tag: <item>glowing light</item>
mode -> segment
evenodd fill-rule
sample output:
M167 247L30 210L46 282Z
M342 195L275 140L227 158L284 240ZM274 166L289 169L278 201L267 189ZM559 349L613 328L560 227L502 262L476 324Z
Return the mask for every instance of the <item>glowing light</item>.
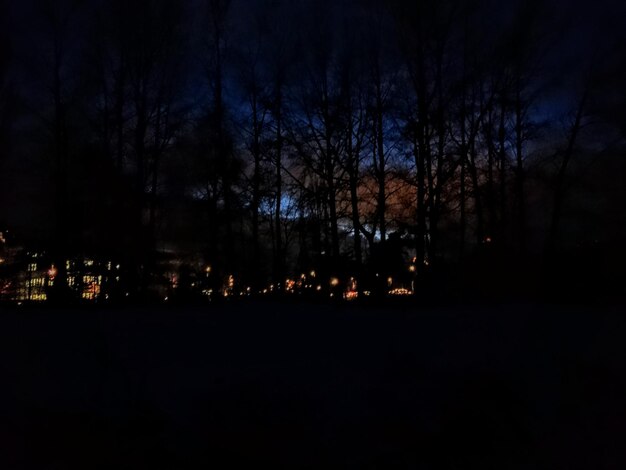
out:
M316 277L316 273L315 270L311 270L310 272L310 276L314 278Z
M205 268L205 272L208 274L210 274L212 269L211 266L208 266Z
M388 286L391 286L393 284L393 280L392 277L388 277L387 280Z
M100 288L102 277L100 276L96 277L96 276L87 275L83 277L83 283L85 286L81 295L82 298L88 300L93 300L100 295L101 286Z
M393 289L388 292L390 295L399 296L403 296L412 295L412 291L408 289L402 288L397 288Z
M355 300L357 297L358 299L358 291L352 291L352 290L344 293L344 299L348 301Z
M0 259L0 264L3 264L5 261L5 259L1 258Z
M489 236L488 236L484 238L484 242L486 243L490 243L492 242L492 238Z
M411 272L415 272L416 270L416 269L415 265L410 265L409 267L409 271Z
M322 290L322 286L321 285L317 285L316 289L317 291L321 291Z
M339 285L339 279L335 277L334 277L330 279L330 285L334 287L335 286Z
M54 279L58 272L58 271L54 265L52 265L48 271L48 276L51 278L49 279Z

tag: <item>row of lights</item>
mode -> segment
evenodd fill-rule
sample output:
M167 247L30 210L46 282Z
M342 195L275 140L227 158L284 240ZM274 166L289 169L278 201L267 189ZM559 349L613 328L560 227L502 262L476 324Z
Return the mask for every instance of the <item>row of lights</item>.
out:
M259 294L267 295L284 289L285 292L293 294L297 292L297 289L314 289L318 292L322 291L323 287L321 283L308 282L307 274L302 273L298 280L287 278L284 283L272 284L258 291ZM355 278L351 277L347 283L343 298L347 300L353 300L358 297L357 282ZM228 297L234 296L235 278L231 273L227 279L221 290L221 295ZM393 277L387 277L387 284L389 288L388 294L393 295L407 295L412 294L412 290L403 288L398 288L390 289L393 285ZM332 288L336 288L342 283L338 277L333 276L329 278L328 284ZM247 287L239 292L239 296L248 296L252 294L252 287ZM201 291L204 296L211 298L214 293L214 289L205 289ZM212 266L205 266L204 271L208 277L212 272ZM308 273L308 277L314 279L318 276L315 270L312 270ZM172 287L176 288L178 284L175 274L172 278ZM415 272L415 264L408 267L411 272ZM363 295L369 295L371 291L363 291ZM336 294L332 292L328 295L332 297ZM428 265L427 260L424 264ZM191 286L195 286L194 282Z

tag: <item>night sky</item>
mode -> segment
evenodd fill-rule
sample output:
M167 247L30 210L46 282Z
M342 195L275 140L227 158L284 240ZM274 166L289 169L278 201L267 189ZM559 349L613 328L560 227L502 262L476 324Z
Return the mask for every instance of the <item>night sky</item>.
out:
M533 100L527 112L534 129L526 144L529 177L528 190L530 241L539 247L546 219L545 183L559 163L549 155L562 147L588 72L593 90L588 101L589 121L578 137L579 156L571 161L575 190L568 195L570 206L583 209L563 222L578 239L612 238L612 226L623 236L625 224L617 201L623 194L616 176L624 171L617 159L623 150L624 110L624 5L619 2L573 2L554 0L543 2L447 2L453 14L450 48L461 55L463 23L471 29L471 46L478 57L496 53L506 60L528 45L529 96ZM55 33L63 46L60 74L70 130L69 140L73 157L91 176L71 176L76 201L84 198L79 194L97 186L90 181L95 170L88 156L99 139L94 107L102 105L99 87L102 78L97 60L119 20L121 24L139 23L168 2L145 2L120 15L117 2L77 1L54 2L35 1L17 2L5 1L2 10L4 54L3 64L5 132L10 138L2 151L3 197L0 220L25 239L44 243L55 222L51 177L55 169L50 154L53 145L52 61ZM224 18L221 73L226 124L243 179L250 178L250 157L246 142L250 113L244 76L254 53L259 53L257 71L266 80L279 57L275 51L289 52L285 57L285 111L294 122L304 116L300 100L309 85L320 44L348 51L346 57L358 57L380 38L382 63L387 77L406 79L406 31L393 15L405 8L412 12L411 2L397 1L376 3L367 1L317 2L230 1ZM176 137L176 144L187 145L190 130L215 110L213 75L216 66L210 50L211 30L207 7L212 2L193 1L172 8L179 17L174 42L170 43L176 63L175 104L184 122ZM184 158L169 157L161 168L160 182L171 185L166 191L200 195L202 191L188 181L189 165ZM405 117L392 111L388 116L390 162L400 170L412 171L408 147L393 142L392 127ZM126 176L134 171L133 143L127 140L124 159ZM396 84L394 107L415 98ZM90 202L72 210L89 225ZM447 77L459 76L459 56L450 60ZM442 28L432 22L425 30L435 39ZM286 193L281 196L285 207L298 198ZM240 203L245 207L250 196L243 187ZM427 18L435 4L422 3ZM349 35L362 38L349 46ZM369 81L365 68L356 74ZM589 225L588 211L598 217ZM133 119L130 106L124 119ZM189 156L189 150L175 150ZM109 182L96 178L105 187ZM585 200L577 203L577 194ZM176 188L178 182L187 188Z

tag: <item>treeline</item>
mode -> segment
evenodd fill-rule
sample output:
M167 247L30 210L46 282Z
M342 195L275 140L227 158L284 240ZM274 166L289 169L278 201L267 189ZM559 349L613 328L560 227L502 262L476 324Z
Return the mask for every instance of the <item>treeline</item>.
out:
M573 5L564 12L560 2L372 1L196 0L33 1L22 6L4 6L5 40L0 41L0 138L3 150L3 217L33 243L39 242L53 254L62 286L64 260L79 253L102 254L125 261L135 285L140 288L165 254L259 285L314 268L328 272L361 273L364 265L390 270L402 265L401 254L413 258L418 279L434 266L471 259L487 247L512 266L540 254L543 260L580 242L608 239L608 225L618 226L624 236L624 218L614 204L624 190L611 182L617 154L623 150L625 125L617 103L624 104L624 90L618 84L625 71L616 35L606 34L608 18L589 18Z

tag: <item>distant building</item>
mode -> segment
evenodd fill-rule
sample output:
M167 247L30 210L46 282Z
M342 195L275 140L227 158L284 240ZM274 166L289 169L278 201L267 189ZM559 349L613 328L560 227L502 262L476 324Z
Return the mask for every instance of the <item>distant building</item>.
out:
M17 285L16 300L21 301L45 301L47 298L47 290L49 283L54 281L49 279L47 271L48 266L42 253L34 253L28 252L26 255L26 270L22 269L18 272L17 279Z

